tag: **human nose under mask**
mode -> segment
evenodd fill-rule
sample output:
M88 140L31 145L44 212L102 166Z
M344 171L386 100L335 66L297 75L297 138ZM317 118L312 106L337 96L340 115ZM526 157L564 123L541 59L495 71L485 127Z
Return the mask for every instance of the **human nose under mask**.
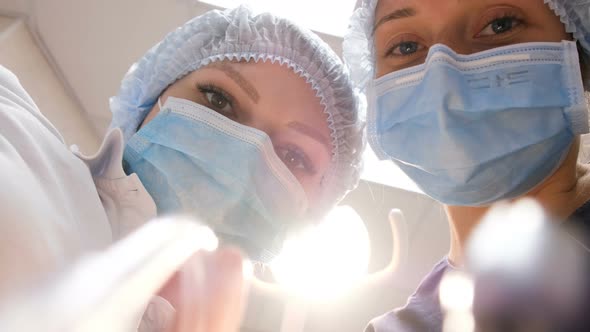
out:
M270 257L277 250L282 234L307 208L307 199L302 187L276 154L268 135L258 130L239 124L203 106L186 100L169 97L157 116L138 131L128 142L124 153L125 171L136 173L154 200L160 215L184 213L196 216L213 228L220 238L243 248L254 261Z
M510 199L528 192L554 172L565 158L576 135L588 132L587 111L576 44L568 41L558 43L533 43L513 45L470 55L459 55L445 45L435 45L430 50L425 64L389 74L374 81L369 90L369 104L368 129L369 141L380 158L393 160L427 194L444 204L470 206L486 205L502 199Z

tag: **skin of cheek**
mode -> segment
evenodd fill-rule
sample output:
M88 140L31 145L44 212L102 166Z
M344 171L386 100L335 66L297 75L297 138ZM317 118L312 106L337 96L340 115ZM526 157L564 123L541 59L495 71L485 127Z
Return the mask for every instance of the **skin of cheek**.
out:
M306 192L310 203L318 201L323 192L321 181L330 164L331 154L326 148L316 141L290 128L288 124L294 122L302 123L312 128L321 135L329 139L331 134L327 124L327 117L319 99L306 81L291 70L277 64L259 63L255 65L249 64L240 67L240 72L255 83L261 97L259 104L259 119L264 119L264 122L273 124L271 130L264 130L272 137L276 136L276 140L272 141L278 143L285 142L298 145L312 161L316 174L300 174L294 173ZM253 121L252 126L261 129L262 125L258 125ZM276 84L277 77L281 77L281 84Z
M308 147L306 151L308 158L314 161L315 174L306 174L306 170L295 170L293 173L306 192L309 202L319 201L323 192L322 179L327 173L331 160L325 148L314 141L304 136L296 134L291 130L283 135L279 140L287 142L298 142L302 145L307 143Z
M155 104L149 112L145 119L143 121L138 129L140 129L152 120L157 115L159 111L159 107L158 104ZM161 102L163 106L164 95L163 95L159 98L162 98Z

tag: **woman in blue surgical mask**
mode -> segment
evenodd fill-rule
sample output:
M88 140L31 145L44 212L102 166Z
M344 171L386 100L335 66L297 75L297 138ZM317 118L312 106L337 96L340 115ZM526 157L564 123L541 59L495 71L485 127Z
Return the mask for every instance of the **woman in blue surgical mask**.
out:
M318 218L356 185L362 147L361 125L356 114L356 101L350 81L343 70L340 61L327 45L314 35L296 27L290 22L267 15L254 16L246 7L226 12L213 11L191 21L168 35L133 66L124 78L118 95L110 100L113 117L111 128L121 128L126 144L123 155L124 170L127 175L136 174L154 202L158 214L185 213L197 216L210 225L223 242L238 244L253 260L268 261L280 247L283 234L290 228L300 226L302 220ZM111 135L118 136L117 129Z
M423 281L405 307L376 319L370 325L368 331L437 331L442 329L442 316L438 301L438 286L444 271L461 267L465 240L492 203L502 200L512 200L527 196L535 198L556 218L590 229L590 167L577 162L581 135L588 133L588 110L583 79L586 73L584 63L590 53L590 2L558 0L498 0L472 1L450 0L425 1L415 0L362 0L353 15L350 32L344 42L345 60L349 65L358 88L366 93L368 101L368 140L380 159L393 160L428 195L444 204L451 230L451 251ZM585 234L578 240L589 244Z
M265 262L275 254L286 231L319 218L357 184L363 144L362 125L357 113L357 100L350 80L336 54L314 34L287 21L268 14L255 15L243 6L233 10L209 12L188 22L170 33L134 64L124 78L118 94L111 99L112 124L99 151L92 157L69 151L59 134L43 116L12 74L0 66L0 150L3 188L0 197L3 240L0 294L24 288L64 268L88 252L101 250L158 215L185 214L195 217L212 228L222 243L236 245L252 260ZM211 284L202 304L211 318L207 331L230 331L211 325L234 320L239 310L233 310L240 292L239 255L221 252L208 258L214 274L207 277ZM172 282L163 291L174 307L179 288ZM146 317L151 324L143 330L157 329L157 317Z

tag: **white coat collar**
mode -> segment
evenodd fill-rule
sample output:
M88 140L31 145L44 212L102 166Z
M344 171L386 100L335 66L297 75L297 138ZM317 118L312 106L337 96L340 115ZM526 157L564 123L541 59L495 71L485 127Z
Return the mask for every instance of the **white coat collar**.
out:
M123 169L123 160L124 142L123 135L120 129L114 128L107 133L98 152L91 156L86 156L79 152L77 147L73 146L72 150L76 156L86 163L90 171L97 189L98 193L111 225L114 240L119 239L142 225L149 220L156 217L157 212L155 203L139 179L136 174L126 175Z

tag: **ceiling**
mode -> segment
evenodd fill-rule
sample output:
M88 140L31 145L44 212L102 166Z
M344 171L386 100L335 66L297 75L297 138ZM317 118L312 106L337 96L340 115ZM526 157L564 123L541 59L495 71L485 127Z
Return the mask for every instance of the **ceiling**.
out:
M117 93L121 79L132 64L137 60L152 46L161 40L167 33L193 17L215 8L206 4L189 0L105 0L99 1L54 0L50 1L35 1L33 7L34 19L33 26L69 86L96 127L99 134L103 134L110 123L109 98ZM335 37L323 35L326 41L340 54L341 39Z

